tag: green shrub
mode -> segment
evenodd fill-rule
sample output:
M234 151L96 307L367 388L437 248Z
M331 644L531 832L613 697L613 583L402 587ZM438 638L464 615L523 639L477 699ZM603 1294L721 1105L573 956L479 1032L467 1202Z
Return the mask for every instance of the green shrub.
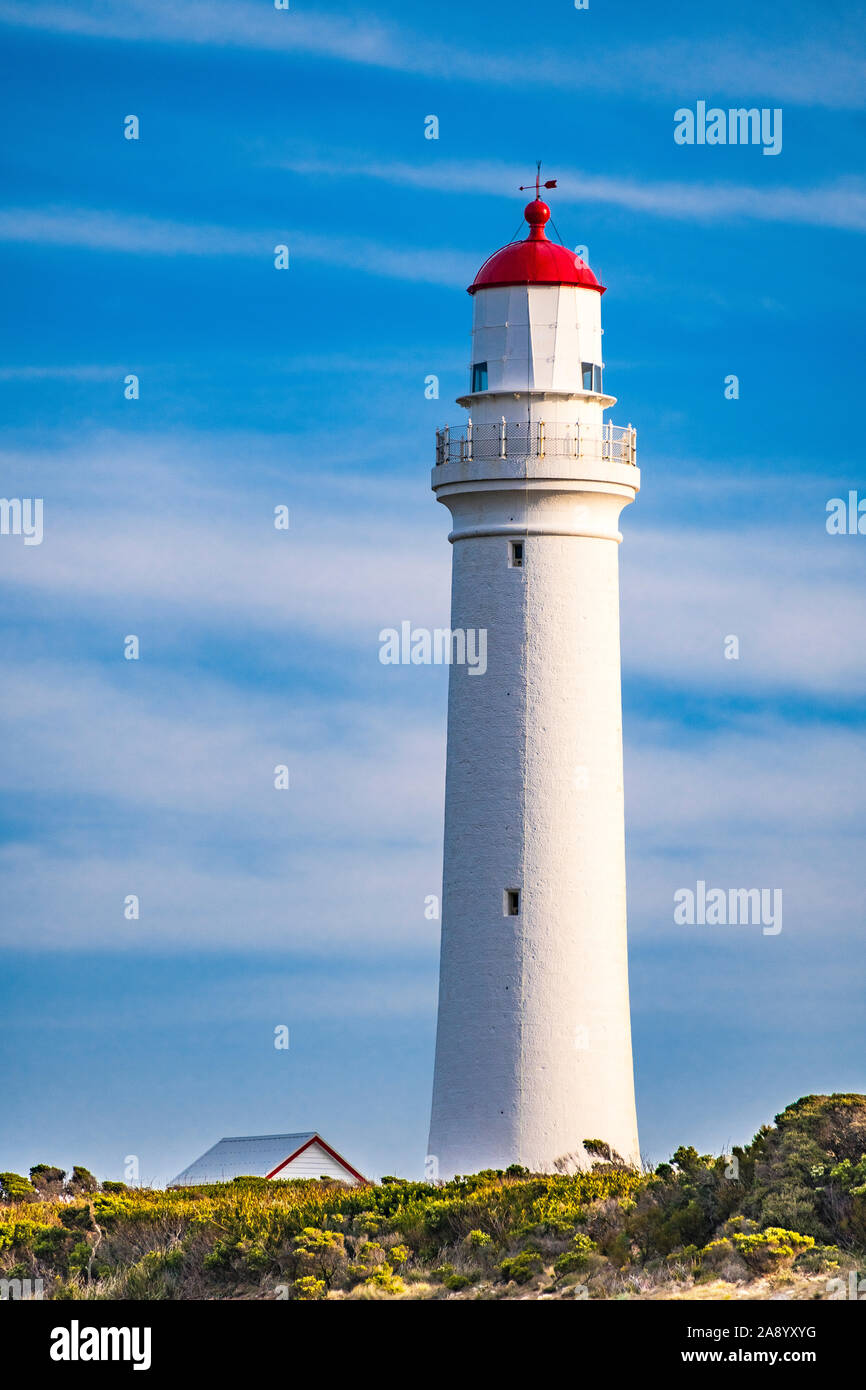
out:
M292 1298L298 1301L309 1301L327 1298L327 1285L325 1281L316 1279L311 1276L302 1276L294 1281L291 1288Z
M73 1245L71 1233L61 1225L53 1226L46 1226L36 1228L27 1242L31 1247L37 1259L42 1260L60 1270L66 1271L67 1265L66 1258Z
M36 1195L36 1188L28 1179L12 1172L1 1172L0 1177L0 1197L5 1201L11 1202L27 1200Z
M486 1249L492 1246L493 1242L491 1236L480 1229L470 1230L466 1237L467 1244L472 1248L478 1250Z
M373 1279L380 1267L386 1266L386 1253L383 1247L377 1242L366 1241L359 1243L356 1249L354 1262L348 1265L347 1273L350 1279L355 1282L368 1282ZM388 1270L393 1272L389 1264Z
M376 1213L371 1211L365 1211L358 1214L355 1218L353 1224L353 1229L360 1233L371 1235L377 1235L383 1226L383 1218Z
M295 1261L299 1273L305 1276L311 1276L323 1282L328 1289L346 1273L348 1260L345 1245L345 1236L341 1233L307 1226L294 1240Z
M499 1266L503 1279L520 1284L526 1284L541 1270L543 1262L541 1254L537 1251L530 1249L525 1249L515 1256L504 1259Z
M88 1193L98 1191L99 1183L92 1173L87 1169L76 1164L72 1171L72 1175L67 1184L67 1190L73 1194Z
M731 1238L731 1244L750 1269L759 1274L772 1273L791 1266L797 1257L815 1246L813 1237L780 1228L769 1228L757 1234L734 1234Z
M88 1205L66 1205L61 1208L58 1214L61 1224L69 1230L94 1230L94 1222L92 1213Z
M808 1272L819 1272L832 1271L838 1269L842 1263L844 1258L843 1252L835 1245L816 1245L797 1256L797 1262L798 1268Z
M162 1301L172 1298L176 1289L184 1258L182 1250L167 1251L151 1250L127 1269L123 1283L123 1297L130 1300L153 1301Z
M590 1261L589 1256L598 1249L595 1244L587 1235L580 1233L575 1235L571 1243L571 1248L557 1259L554 1264L554 1272L557 1277L583 1270L588 1267Z
M66 1174L62 1169L46 1164L37 1164L30 1168L30 1178L33 1185L40 1194L50 1196L59 1194L62 1190Z
M367 1286L382 1289L390 1293L402 1292L405 1287L401 1279L395 1275L391 1265L385 1262L373 1270L362 1282Z
M82 1270L86 1269L90 1261L91 1253L91 1248L86 1241L81 1241L75 1243L69 1253L68 1264L70 1271Z

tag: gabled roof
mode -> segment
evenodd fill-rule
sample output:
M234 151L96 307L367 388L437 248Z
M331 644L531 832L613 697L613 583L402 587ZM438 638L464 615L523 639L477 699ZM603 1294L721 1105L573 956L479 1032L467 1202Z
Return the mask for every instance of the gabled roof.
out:
M311 1132L258 1136L224 1137L174 1178L169 1186L188 1186L225 1181L241 1176L278 1177L287 1165L313 1143L318 1144L357 1181L366 1182L365 1178L356 1170L316 1132Z

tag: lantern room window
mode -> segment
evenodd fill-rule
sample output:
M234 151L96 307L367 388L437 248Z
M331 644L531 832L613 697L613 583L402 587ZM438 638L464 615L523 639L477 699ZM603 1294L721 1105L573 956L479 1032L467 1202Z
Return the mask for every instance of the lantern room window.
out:
M472 378L471 389L473 393L488 390L488 371L487 362L473 364L472 369Z
M602 369L600 364L582 362L583 391L591 391L598 394L602 394Z

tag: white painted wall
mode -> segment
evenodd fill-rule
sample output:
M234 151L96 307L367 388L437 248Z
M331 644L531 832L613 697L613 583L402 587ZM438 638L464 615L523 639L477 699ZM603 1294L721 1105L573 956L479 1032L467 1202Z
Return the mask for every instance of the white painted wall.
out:
M314 1142L289 1164L275 1175L279 1179L318 1178L324 1176L338 1178L351 1185L355 1185L356 1181L349 1172L330 1155L318 1142Z
M634 1097L628 993L618 591L618 516L640 487L635 466L581 460L508 458L450 464L434 469L432 486L453 517L452 627L488 629L488 667L483 676L452 666L449 689L441 971L435 1078L429 1147L442 1177L515 1162L550 1172L557 1156L580 1150L584 1138L602 1138L630 1161L639 1157ZM569 322L555 332L553 371L572 380L555 344L569 342L569 354L585 352ZM494 418L525 419L523 396L516 402L498 396ZM493 295L506 296L512 315L518 292L490 290L481 317L492 336ZM564 402L572 420L602 407L576 396ZM508 538L524 540L524 568L508 567ZM550 314L550 294L528 291L529 313ZM521 889L520 916L503 915L503 891ZM596 291L557 291L560 313L580 294L600 303ZM505 353L508 371L519 371L517 347ZM540 335L537 354L546 359L550 340Z
M581 361L603 364L599 291L580 286L534 286L479 289L473 296L472 363L488 362L488 396L479 395L472 401L472 419L479 423L499 420L504 413L507 419L528 418L526 408L533 392L566 393L572 400L547 400L530 418L552 422L561 419L600 423L603 405L583 392ZM514 403L503 402L495 393L521 393L523 413L512 414Z

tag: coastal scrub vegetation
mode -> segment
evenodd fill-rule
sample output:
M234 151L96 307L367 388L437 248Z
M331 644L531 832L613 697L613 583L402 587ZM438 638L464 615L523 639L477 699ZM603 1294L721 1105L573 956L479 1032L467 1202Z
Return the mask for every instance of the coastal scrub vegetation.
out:
M162 1191L97 1181L87 1169L35 1165L27 1176L0 1172L0 1281L41 1280L45 1298L131 1300L261 1298L304 1301L347 1299L725 1297L770 1296L775 1288L796 1283L803 1297L830 1297L829 1288L866 1272L866 1095L805 1096L762 1127L751 1143L720 1157L683 1146L651 1172L628 1167L603 1144L590 1146L591 1168L537 1175L519 1167L481 1172L438 1184L387 1177L374 1185L350 1187L332 1179L280 1181L244 1177L222 1184Z

